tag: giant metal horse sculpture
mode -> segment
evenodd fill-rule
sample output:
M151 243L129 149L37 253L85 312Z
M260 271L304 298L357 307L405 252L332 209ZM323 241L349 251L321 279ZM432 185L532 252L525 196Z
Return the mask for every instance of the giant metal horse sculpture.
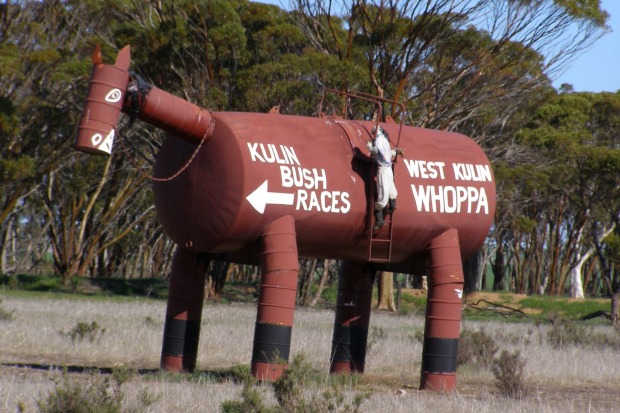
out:
M157 155L155 176L171 176L195 157L177 178L153 184L158 218L169 236L178 244L172 266L161 360L163 369L177 371L195 369L205 281L205 265L197 265L198 257L261 265L262 270L251 367L254 376L263 380L275 380L281 375L288 361L298 276L298 256L327 257L344 260L339 280L331 359L331 372L363 372L374 272L384 270L419 274L427 271L429 282L420 387L440 391L456 388L456 359L460 327L463 279L462 260L476 252L489 232L495 209L495 184L488 158L474 142L463 135L381 122L382 126L407 153L394 167L395 184L400 192L398 209L380 230L373 232L374 173L366 143L373 138L374 122L323 116L316 118L267 113L211 112L140 81L129 74L130 54L129 45L119 52L115 65L104 65L98 48L93 55L94 67L75 146L83 152L110 155L120 112L128 112L170 134ZM381 99L359 94L345 94L370 101L381 110Z

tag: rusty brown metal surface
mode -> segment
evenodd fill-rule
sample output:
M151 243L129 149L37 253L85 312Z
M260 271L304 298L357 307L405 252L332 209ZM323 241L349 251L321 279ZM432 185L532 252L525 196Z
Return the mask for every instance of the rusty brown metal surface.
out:
M371 311L371 307L374 273L365 263L344 262L339 275L338 292L332 343L330 373L364 373L368 333Z
M74 147L83 152L102 155L110 155L114 141L121 111L131 112L140 119L190 142L198 143L208 138L213 131L214 119L209 111L150 85L148 90L142 89L145 85L141 84L135 79L131 79L129 71L130 59L130 47L126 46L119 53L114 65L103 65L98 46L93 54L93 69L88 91L75 142Z
M430 256L429 283L422 362L421 388L439 391L453 391L456 386L456 364L460 329L462 298L464 279L459 243L459 233L454 229L450 229L432 240L429 245Z
M181 248L177 248L173 259L163 339L161 359L161 366L164 370L177 372L184 371L193 371L196 365L198 347L204 295L205 279L205 265L197 262L197 257Z
M136 117L148 123L187 141L197 144L202 140L208 138L212 134L215 122L211 112L187 101L177 97L153 86L148 92L148 98L143 101L139 95L131 98L137 100L136 104L141 108ZM124 108L128 110L134 103L127 101Z
M369 232L366 219L368 211L367 188L372 181L370 161L367 157L366 141L370 139L371 122L340 121L273 114L239 113L216 113L217 122L212 136L187 170L174 181L154 184L155 197L159 218L169 235L181 246L191 242L192 250L231 254L250 247L268 223L285 214L295 217L299 255L340 258L355 261L366 261ZM495 182L489 162L482 150L470 139L462 135L403 126L401 145L407 154L396 163L394 170L396 185L399 191L398 208L393 217L392 262L410 265L424 252L430 240L450 228L456 229L461 239L461 255L466 258L477 250L487 235L495 210ZM194 146L171 137L162 148L157 161L156 176L168 176L178 170L194 152ZM388 133L397 135L397 125L383 124Z
M116 128L124 102L127 87L129 80L130 48L127 46L119 52L115 65L104 65L101 61L100 52L98 46L93 55L93 69L90 83L74 146L78 150L88 153L103 155L107 155L111 153L116 132Z
M120 51L114 66L104 65L97 50L93 55L93 73L74 147L87 153L110 154L120 113L125 111L170 133L158 154L154 174L160 178L176 177L153 183L158 218L169 236L181 247L174 259L162 354L162 367L171 370L191 370L195 367L205 273L193 260L198 255L263 265L263 271L252 358L252 373L261 380L276 380L286 368L293 322L299 255L347 260L352 269L345 273L340 292L344 300L356 298L355 309L337 309L334 338L342 341L349 331L349 349L365 347L370 309L371 271L382 269L407 273L422 272L430 259L429 278L430 286L425 334L421 387L440 391L453 390L456 384L456 358L460 321L460 304L463 279L461 260L474 254L482 244L492 224L496 205L495 181L489 160L474 140L459 134L381 122L381 126L406 154L394 164L394 180L399 193L397 210L391 216L391 223L371 235L374 179L372 160L365 144L372 139L373 122L324 117L318 118L281 115L277 109L267 114L223 112L214 113L151 86L129 72L129 46ZM364 351L358 350L355 357L334 361L331 368L335 372L364 371ZM389 247L384 259L361 271L371 254L371 239L387 240ZM359 334L351 341L352 326ZM359 95L380 105L379 100Z
M283 216L266 226L261 236L263 247L261 267L262 271L255 330L251 369L253 375L260 380L267 381L278 380L288 363L296 297L297 284L299 268L296 239L295 223L292 216Z

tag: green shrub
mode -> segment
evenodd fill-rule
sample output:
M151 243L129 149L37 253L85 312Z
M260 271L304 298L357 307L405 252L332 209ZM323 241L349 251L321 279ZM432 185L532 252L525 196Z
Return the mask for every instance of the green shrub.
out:
M319 395L309 395L304 391L313 382L312 368L310 364L305 361L303 355L296 355L290 365L279 379L272 383L274 394L278 405L270 406L266 405L262 394L255 389L256 380L251 377L246 377L241 396L241 400L226 401L221 404L223 413L319 413L342 412L357 413L363 403L369 396L368 394L356 394L351 402L347 403L341 386L332 381L330 388L324 391Z
M36 400L40 413L140 413L150 411L149 407L157 401L158 397L154 397L148 390L144 390L139 393L137 401L125 402L125 395L121 387L130 378L125 374L116 374L103 378L94 374L90 375L85 383L80 383L75 379L71 380L65 372L60 379L56 379L54 387L47 396Z
M367 354L373 346L379 342L387 340L388 334L386 330L383 327L373 326L370 329L367 340L367 345L366 350Z
M236 365L231 368L230 372L230 376L232 380L236 383L245 383L254 381L249 365L245 364L241 365Z
M461 331L458 348L457 365L474 364L488 369L493 363L494 357L498 350L498 347L493 337L487 333L482 329L475 331L464 329Z
M338 293L338 291L337 287L330 286L325 288L324 289L321 296L325 302L324 304L329 306L330 305L335 305L337 301Z
M155 319L155 318L150 316L146 316L144 320L145 325L150 326L158 326L158 328L161 324L160 322Z
M593 328L584 326L574 321L565 319L552 314L549 319L551 322L551 327L547 333L546 337L549 345L554 348L563 348L568 345L573 345L605 349L606 348L616 350L620 349L620 334L612 329L609 330L609 334L602 332L596 332Z
M553 316L549 319L552 323L551 327L547 334L547 340L549 345L554 348L562 348L568 345L582 344L587 341L587 332L585 328L572 321Z
M65 331L63 330L59 332L62 336L69 337L74 345L76 342L81 343L84 339L88 339L91 344L96 340L100 340L106 329L101 327L96 321L90 322L92 323L78 322L70 331Z
M495 385L501 395L519 400L525 398L529 392L529 388L524 381L524 368L526 364L525 359L522 358L519 351L511 352L502 349L501 355L494 360L491 369L495 379Z
M304 411L308 411L307 402L303 396L302 389L308 385L309 376L307 371L311 371L311 367L304 359L302 355L296 355L293 360L290 366L279 379L273 383L274 394L281 410L285 412Z
M6 310L3 306L0 306L0 321L3 321L8 322L13 320L14 311L10 311ZM2 301L0 298L0 303L2 303Z

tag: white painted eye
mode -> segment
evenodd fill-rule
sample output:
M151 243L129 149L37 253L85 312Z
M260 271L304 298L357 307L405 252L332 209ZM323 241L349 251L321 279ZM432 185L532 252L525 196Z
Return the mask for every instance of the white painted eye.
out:
M112 103L116 103L120 101L122 95L121 91L118 88L114 88L116 89L112 89L105 97L105 101Z

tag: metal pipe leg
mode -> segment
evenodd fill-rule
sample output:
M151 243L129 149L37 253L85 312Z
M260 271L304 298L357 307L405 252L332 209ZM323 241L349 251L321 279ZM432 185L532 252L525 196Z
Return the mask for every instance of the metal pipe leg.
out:
M364 368L371 308L372 291L374 276L374 272L367 269L364 263L344 262L339 275L337 305L336 310L332 344L330 373L349 373L353 372L364 373Z
M451 229L432 240L429 245L430 259L429 290L427 304L425 331L423 348L422 369L420 388L438 391L451 391L455 389L456 383L456 365L460 332L462 294L464 281L458 234L457 229Z
M190 372L194 370L197 358L204 294L206 266L197 263L196 257L178 246L173 259L172 266L169 293L164 330L161 360L161 366L164 370L176 372L186 371Z
M293 216L284 216L269 224L263 232L262 272L251 366L252 373L255 378L265 381L275 381L280 377L288 365L299 269L295 227Z

